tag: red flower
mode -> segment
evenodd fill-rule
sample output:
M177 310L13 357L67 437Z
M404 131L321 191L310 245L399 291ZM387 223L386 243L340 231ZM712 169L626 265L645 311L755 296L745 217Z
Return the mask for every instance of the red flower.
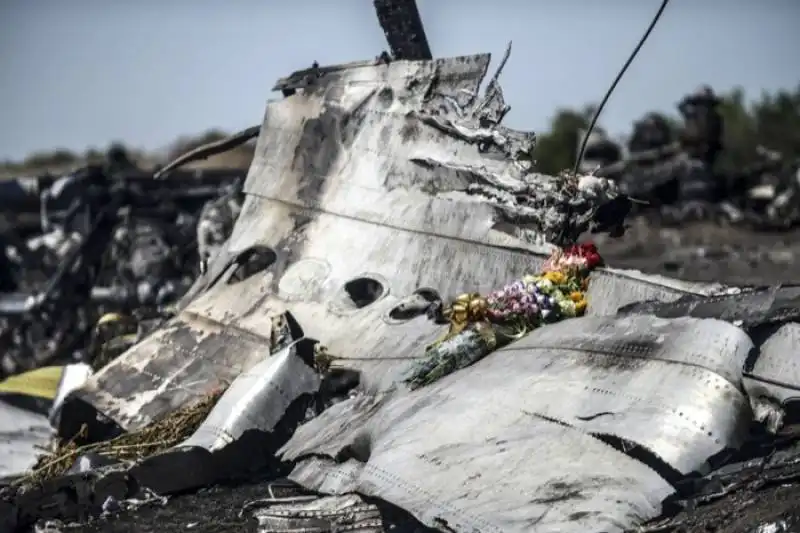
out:
M566 254L571 255L576 255L586 260L587 266L590 270L603 264L603 261L595 244L590 242L582 244L570 246L566 251Z

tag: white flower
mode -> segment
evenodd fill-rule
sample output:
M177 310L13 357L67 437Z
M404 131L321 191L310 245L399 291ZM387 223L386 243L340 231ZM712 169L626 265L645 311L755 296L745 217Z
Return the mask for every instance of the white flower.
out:
M554 288L554 284L549 280L544 278L537 281L537 286L541 292L545 294L549 294Z

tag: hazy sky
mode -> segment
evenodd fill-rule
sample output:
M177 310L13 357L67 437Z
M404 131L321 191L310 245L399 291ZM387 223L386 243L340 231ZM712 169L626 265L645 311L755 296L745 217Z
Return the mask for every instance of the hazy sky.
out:
M32 151L59 147L80 150L119 139L139 148L161 149L180 135L198 133L212 127L234 130L260 122L272 82L292 71L309 66L315 60L325 64L372 58L387 48L370 0L140 0L135 2L92 0L1 0L0 13L0 158L21 158ZM442 56L491 52L498 62L508 41L513 39L513 52L502 79L508 103L513 107L508 125L542 130L558 106L576 106L600 99L661 3L654 0L418 0L433 53ZM754 98L761 90L795 86L800 80L800 31L800 0L673 0L604 112L601 123L614 133L628 131L631 121L650 109L672 110L680 95L708 82L719 92L740 84Z

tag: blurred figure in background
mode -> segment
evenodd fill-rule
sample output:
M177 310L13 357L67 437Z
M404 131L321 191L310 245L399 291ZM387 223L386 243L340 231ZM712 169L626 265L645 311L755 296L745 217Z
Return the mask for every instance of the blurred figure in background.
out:
M723 120L719 108L720 100L709 86L705 85L683 98L677 107L684 122L679 135L680 147L688 158L688 167L681 177L679 185L679 197L686 201L699 200L712 201L716 199L719 188L715 174L715 164L722 147Z
M649 113L634 123L632 135L627 144L628 152L632 155L650 151L662 149L672 144L674 141L672 129L664 116L658 113Z

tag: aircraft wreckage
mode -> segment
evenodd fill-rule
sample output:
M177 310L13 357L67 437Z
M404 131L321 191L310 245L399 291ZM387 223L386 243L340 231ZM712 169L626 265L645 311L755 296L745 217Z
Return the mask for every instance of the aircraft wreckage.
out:
M378 498L408 512L432 531L473 533L625 531L661 515L663 502L675 497L684 481L713 472L746 443L757 420L776 433L800 384L794 357L799 336L795 324L777 326L798 316L800 289L780 287L765 291L689 283L599 266L591 272L585 314L508 339L500 348L422 387L409 386L407 379L448 327L433 311L465 292L484 294L541 269L558 248L550 242L575 240L586 229L604 230L607 207L620 201L611 184L597 177L553 177L535 173L530 155L535 136L501 126L507 108L495 75L483 96L478 91L489 65L489 54L434 60L362 62L297 72L276 84L288 96L268 103L245 189L246 199L232 235L182 302L178 314L68 395L57 416L60 437L96 441L139 430L214 391L227 389L192 437L171 449L133 462L94 467L21 490L5 504L12 524L80 515L148 489L166 495L246 475L261 468L290 468L289 480L324 497L280 501L260 518L264 531L300 531L307 516L364 531L385 530L363 498ZM446 342L466 343L466 333Z

